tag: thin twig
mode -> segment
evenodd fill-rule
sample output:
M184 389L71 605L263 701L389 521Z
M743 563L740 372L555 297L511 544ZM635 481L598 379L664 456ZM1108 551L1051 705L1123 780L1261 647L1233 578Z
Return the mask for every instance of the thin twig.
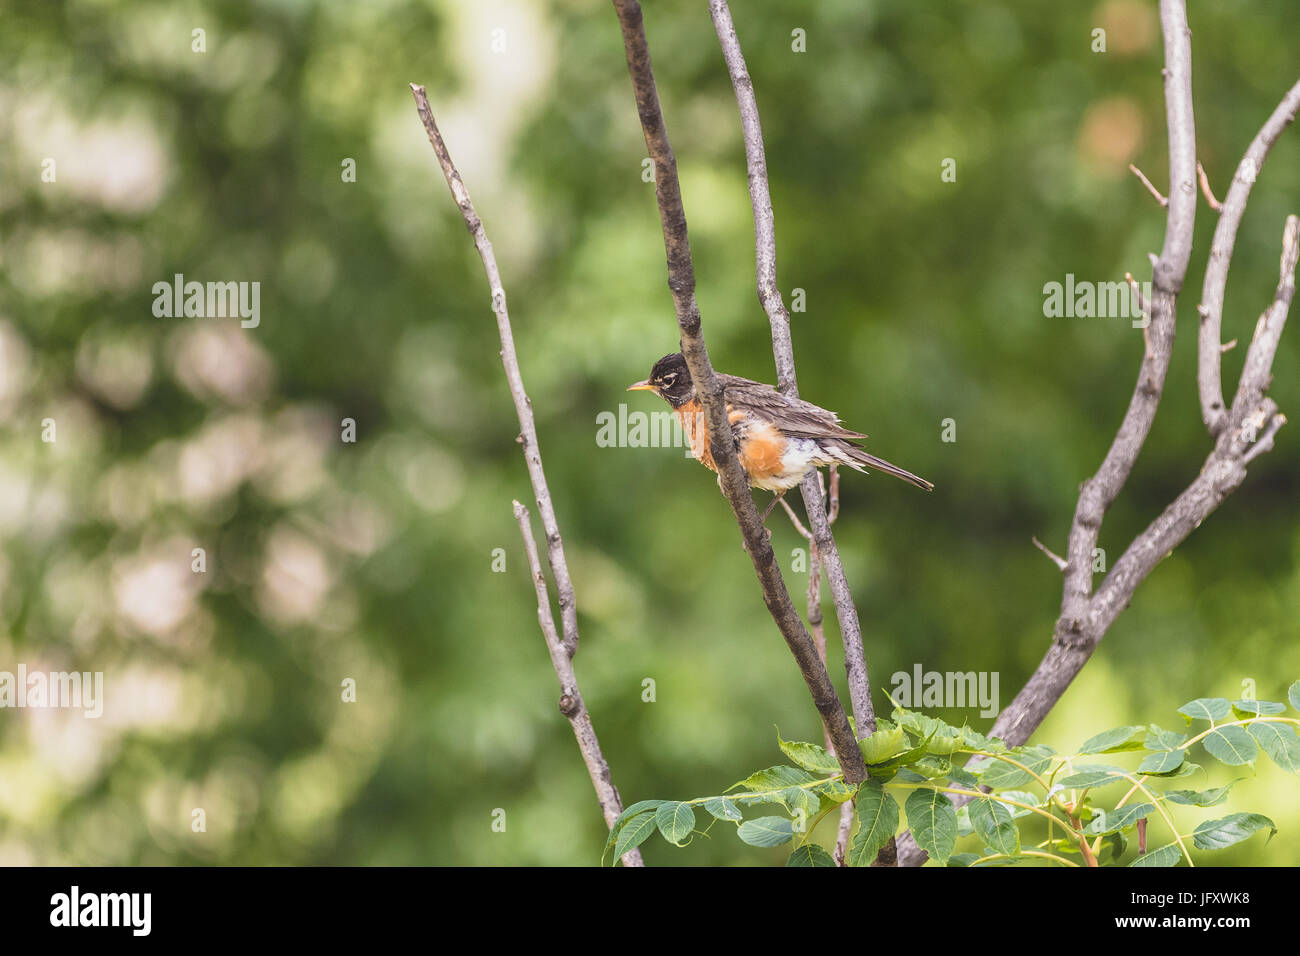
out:
M815 540L810 532L800 520L783 495L778 501L782 508L784 509L797 533L815 545Z
M1069 563L1049 549L1035 536L1031 539L1035 546L1047 556L1061 571L1065 571Z
M1198 388L1204 425L1215 439L1228 424L1221 381L1221 329L1225 290L1236 238L1252 187L1274 143L1293 120L1300 106L1300 82L1297 82L1286 94L1252 141L1238 166L1232 182L1222 204L1206 268L1201 301L1201 319L1198 346Z
M760 119L752 84L726 0L710 0L709 8L737 101L745 147L748 179L755 230L756 287L759 299L769 318L779 391L792 398L799 398L788 312L776 280L776 247L773 215ZM800 486L807 516L818 546L834 602L845 651L845 665L857 732L864 737L876 729L859 617L828 519L823 491L816 474L809 474Z
M1170 162L1170 196L1166 204L1166 232L1161 255L1153 260L1153 296L1150 305L1151 321L1144 331L1146 345L1133 394L1121 425L1097 473L1082 484L1069 535L1061 610L1047 654L1027 683L996 720L991 732L1013 746L1024 743L1065 691L1089 658L1105 632L1092 613L1093 554L1104 516L1126 482L1154 420L1172 356L1177 295L1181 289L1190 257L1196 205L1195 130L1191 89L1191 47L1184 0L1160 0L1165 56L1164 79ZM909 834L898 841L901 865L919 865L926 857ZM1162 199L1139 170L1133 170Z
M1197 166L1198 177L1202 192L1212 210L1216 212L1221 212L1222 208L1222 204L1216 198L1213 193L1206 173L1201 163L1198 161Z
M866 769L846 714L812 640L794 608L738 460L720 384L711 365L701 330L701 319L694 292L695 279L676 166L658 96L639 3L634 0L612 0L621 26L627 62L648 153L655 165L655 189L667 255L668 279L681 338L681 347L705 413L711 452L719 471L720 484L731 505L763 591L766 605L796 660L825 727L832 738L847 783L857 783L866 778Z
M1124 484L1147 433L1161 395L1171 353L1174 307L1187 267L1195 205L1194 130L1190 89L1190 44L1183 0L1160 0L1166 56L1166 91L1172 183L1164 251L1155 263L1152 337L1127 415L1097 475L1083 484L1071 531L1062 608L1051 647L1029 681L994 724L991 733L1012 746L1023 744L1076 676L1147 575L1245 481L1247 464L1272 448L1276 434L1286 421L1273 400L1265 396L1279 339L1294 292L1294 272L1300 252L1300 220L1290 216L1285 227L1278 290L1257 326L1232 408L1223 415L1211 431L1216 441L1197 477L1125 550L1093 595L1091 554L1106 510ZM1249 187L1235 180L1224 205L1216 236L1229 224L1227 255L1217 239L1209 267L1226 271L1231 239ZM1289 118L1276 112L1247 155L1261 158ZM926 858L909 837L899 841L901 860L916 866ZM1218 395L1218 324L1216 320L1211 340L1215 354L1215 391ZM1202 347L1207 316L1215 308L1213 298L1208 309L1202 308Z
M598 800L608 826L612 827L623 809L621 798L613 784L609 767L603 756L595 731L579 690L571 658L556 632L551 610L546 580L542 570L527 508L515 499L513 508L523 541L538 601L538 617L562 691L560 710L569 721L596 791ZM644 865L639 849L634 848L621 856L624 866L639 867Z
M1142 295L1140 284L1130 272L1125 272L1125 278L1131 289L1134 299L1138 306L1139 313L1149 321L1150 317L1150 305Z
M1279 281L1272 301L1259 318L1252 340L1248 348L1229 418L1229 424L1239 423L1245 415L1259 406L1271 381L1271 370L1290 307L1295 295L1295 272L1300 254L1300 219L1293 215L1286 220L1279 266Z
M809 582L807 590L807 617L812 636L822 662L826 664L827 650L820 599L821 562L815 538L799 519L783 496L779 499L795 530L809 542ZM853 802L847 801L842 805L833 857L840 866L845 865L848 842L854 819ZM838 472L831 465L832 475L831 481L833 511L827 518L832 525L837 517L838 495ZM827 750L834 755L834 743L827 734L825 738Z
M1173 350L1176 302L1189 262L1196 206L1195 135L1192 100L1190 37L1183 0L1161 0L1161 11L1166 53L1165 84L1169 140L1171 193L1167 209L1166 233L1162 251L1154 269L1148 341L1130 403L1114 439L1097 473L1082 485L1069 536L1061 612L1054 630L1053 648L1089 648L1078 664L1080 668L1100 636L1086 630L1093 579L1093 555L1104 516L1126 483L1148 435L1160 401ZM995 728L1004 734L1025 726L1036 727L1058 696L1019 697L1003 712ZM1063 691L1077 671L1066 668L1055 671L1050 685Z
M1138 167L1129 163L1129 169L1144 185L1162 207L1167 207L1169 203L1168 198L1161 194L1158 190Z
M452 194L479 253L487 276L501 344L500 353L521 429L520 437L525 461L547 539L549 561L556 580L564 638L556 635L549 599L526 509L517 500L514 504L538 595L540 622L561 688L560 709L571 723L607 824L611 826L622 811L622 804L596 740L595 732L579 691L571 660L577 650L578 634L574 594L556 518L541 459L531 404L525 391L514 345L504 290L496 260L486 232L439 131L423 86L410 84L417 109ZM634 850L623 856L625 866L641 866L640 852Z
M504 289L492 247L459 173L454 165L434 119L424 87L411 83L411 88L419 114L451 192L482 260L489 284L493 311L496 317L502 347L500 354L520 424L523 450L547 542L548 559L556 580L565 648L571 657L576 652L578 639L576 603L560 534L540 455L531 404L525 392L515 350Z

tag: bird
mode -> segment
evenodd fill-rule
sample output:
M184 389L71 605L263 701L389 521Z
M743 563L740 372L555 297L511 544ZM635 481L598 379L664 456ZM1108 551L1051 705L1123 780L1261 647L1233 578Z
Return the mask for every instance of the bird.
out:
M934 484L863 450L859 442L869 436L844 428L835 413L808 402L786 396L772 386L733 375L716 373L722 387L740 463L751 487L773 492L775 497L762 516L764 520L783 493L798 485L809 472L821 466L846 465L864 473L870 468L898 478L928 492L934 489ZM715 473L719 471L709 448L709 438L701 404L684 356L678 351L656 361L648 378L628 386L626 390L650 390L665 400L676 413L689 444L691 455Z

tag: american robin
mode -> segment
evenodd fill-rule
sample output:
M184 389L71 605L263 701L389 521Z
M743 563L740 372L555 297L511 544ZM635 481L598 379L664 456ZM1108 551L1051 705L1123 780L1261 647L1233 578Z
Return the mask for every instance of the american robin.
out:
M796 485L815 467L842 464L863 472L868 467L887 473L930 492L934 484L866 452L857 443L867 435L842 428L836 414L813 404L785 396L771 386L732 375L716 373L723 387L729 421L737 444L738 458L751 486L774 492L777 498ZM691 454L712 471L718 470L709 449L709 438L702 407L683 354L674 352L656 362L648 379L629 385L628 390L650 390L666 400L676 413L690 445Z

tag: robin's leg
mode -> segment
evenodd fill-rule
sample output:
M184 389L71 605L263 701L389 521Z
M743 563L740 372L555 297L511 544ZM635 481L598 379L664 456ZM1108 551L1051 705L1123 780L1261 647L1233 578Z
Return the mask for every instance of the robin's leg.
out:
M785 489L779 492L774 492L772 500L762 514L760 521L764 524L772 511L785 493Z

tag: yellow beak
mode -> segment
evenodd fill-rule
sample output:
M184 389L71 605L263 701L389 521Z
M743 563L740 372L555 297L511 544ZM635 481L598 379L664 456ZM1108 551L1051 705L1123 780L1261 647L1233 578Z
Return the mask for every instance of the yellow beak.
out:
M656 390L655 386L653 386L648 379L633 384L627 387L628 391L637 390Z

